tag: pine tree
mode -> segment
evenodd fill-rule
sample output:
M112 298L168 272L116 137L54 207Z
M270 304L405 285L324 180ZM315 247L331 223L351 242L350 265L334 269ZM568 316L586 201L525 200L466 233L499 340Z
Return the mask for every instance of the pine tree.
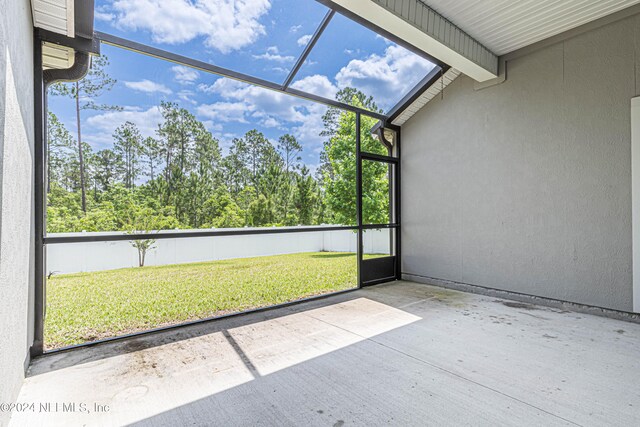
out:
M97 104L94 100L99 97L106 91L110 90L115 85L116 80L112 78L106 73L105 69L109 64L108 60L106 56L93 57L90 69L85 77L81 80L69 83L57 83L51 86L51 94L56 95L70 97L75 101L75 106L77 133L77 150L81 195L81 202L82 210L86 212L85 154L83 148L81 120L81 111L86 110L98 110L102 111L111 110L119 110L122 108L115 106L110 106L106 104Z
M301 161L300 152L302 151L302 147L293 135L285 134L278 139L278 148L284 161L285 169L285 175L283 193L283 202L285 215L289 215L289 206L292 195L293 185L295 177L291 172L299 168L299 162Z
M145 176L148 176L149 181L153 181L156 177L157 172L160 164L162 154L160 145L157 140L152 137L148 137L143 140L141 152L144 159L144 163L146 164Z
M131 189L135 186L135 182L140 170L139 165L139 157L142 151L142 137L137 127L134 123L127 121L116 129L113 135L114 139L114 151L122 160L122 174L125 187Z

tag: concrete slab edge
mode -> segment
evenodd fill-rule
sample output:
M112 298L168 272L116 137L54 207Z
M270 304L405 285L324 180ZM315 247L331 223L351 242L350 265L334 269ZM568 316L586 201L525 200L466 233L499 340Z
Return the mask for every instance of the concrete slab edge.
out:
M532 304L581 313L588 314L640 324L640 314L593 306L539 296L497 289L470 284L406 273L402 273L403 280L441 287L449 289L516 301L524 303Z

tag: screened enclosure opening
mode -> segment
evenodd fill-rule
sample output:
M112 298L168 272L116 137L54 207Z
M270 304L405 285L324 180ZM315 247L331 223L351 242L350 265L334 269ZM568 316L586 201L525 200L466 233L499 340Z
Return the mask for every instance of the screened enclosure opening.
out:
M379 257L387 257L396 255L395 242L395 229L387 228L381 228L379 229L367 229L363 231L363 259L366 260Z
M374 224L390 224L395 222L393 211L393 192L392 181L394 173L394 165L382 162L367 160L362 160L362 200L363 224L367 225Z
M46 115L44 237L44 343L50 349L91 342L305 299L395 278L399 205L396 172L399 150L399 137L385 114L433 69L434 64L314 1L293 2L272 1L253 11L254 21L233 24L233 30L255 30L245 39L226 40L209 26L214 15L235 10L212 12L187 28L168 3L148 3L157 26L148 26L137 2L97 2L96 14L100 54L93 56L88 74L79 81L54 83L48 86ZM195 15L207 12L210 2L187 4ZM168 18L172 26L162 27Z
M188 94L172 78L171 63L112 46L105 45L86 78L78 82L56 84L49 88L47 167L47 237L54 242L47 245L45 348L53 349L270 306L358 287L357 231L353 229L335 230L331 226L356 226L356 114L240 82L198 71L197 86ZM245 233L277 227L298 227L298 233L207 236L187 235L202 230ZM165 233L179 230L188 234L179 238L163 238ZM136 71L147 70L142 80ZM322 230L306 232L305 226Z
M47 233L120 231L125 232L221 228L329 225L356 225L355 157L355 114L285 94L192 69L196 76L192 87L186 89L174 78L173 63L104 44L101 56L95 58L88 76L76 83L58 83L49 87L47 187ZM365 118L363 128L375 124L375 118ZM368 146L374 144L368 131L363 134Z
M349 230L300 233L169 239L70 243L47 245L48 273L44 330L46 348L52 349L121 336L152 329L206 319L289 302L358 287L357 276L356 232ZM145 266L140 267L141 258Z

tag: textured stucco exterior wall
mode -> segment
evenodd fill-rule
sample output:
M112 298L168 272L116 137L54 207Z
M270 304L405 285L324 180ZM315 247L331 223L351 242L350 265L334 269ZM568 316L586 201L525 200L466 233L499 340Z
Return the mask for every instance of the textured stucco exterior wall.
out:
M0 403L12 402L16 398L22 383L32 337L31 303L33 283L33 180L32 176L33 144L33 43L30 5L28 0L0 0L0 95ZM0 426L8 422L9 413L0 412Z
M403 126L402 192L403 200L403 273L465 283L626 311L632 311L631 149L630 140L630 99L640 93L640 15L635 15L508 62L506 82L476 92L470 78L460 77L445 90L444 100L434 99Z

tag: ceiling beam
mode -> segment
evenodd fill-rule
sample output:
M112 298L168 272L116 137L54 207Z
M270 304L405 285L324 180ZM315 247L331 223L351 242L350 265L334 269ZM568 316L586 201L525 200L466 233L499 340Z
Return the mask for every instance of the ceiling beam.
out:
M498 74L498 57L488 49L452 23L419 0L317 0L321 3L336 10L341 13L356 15L366 20L374 30L379 30L392 34L438 60L455 68L477 81L481 82L496 78Z

